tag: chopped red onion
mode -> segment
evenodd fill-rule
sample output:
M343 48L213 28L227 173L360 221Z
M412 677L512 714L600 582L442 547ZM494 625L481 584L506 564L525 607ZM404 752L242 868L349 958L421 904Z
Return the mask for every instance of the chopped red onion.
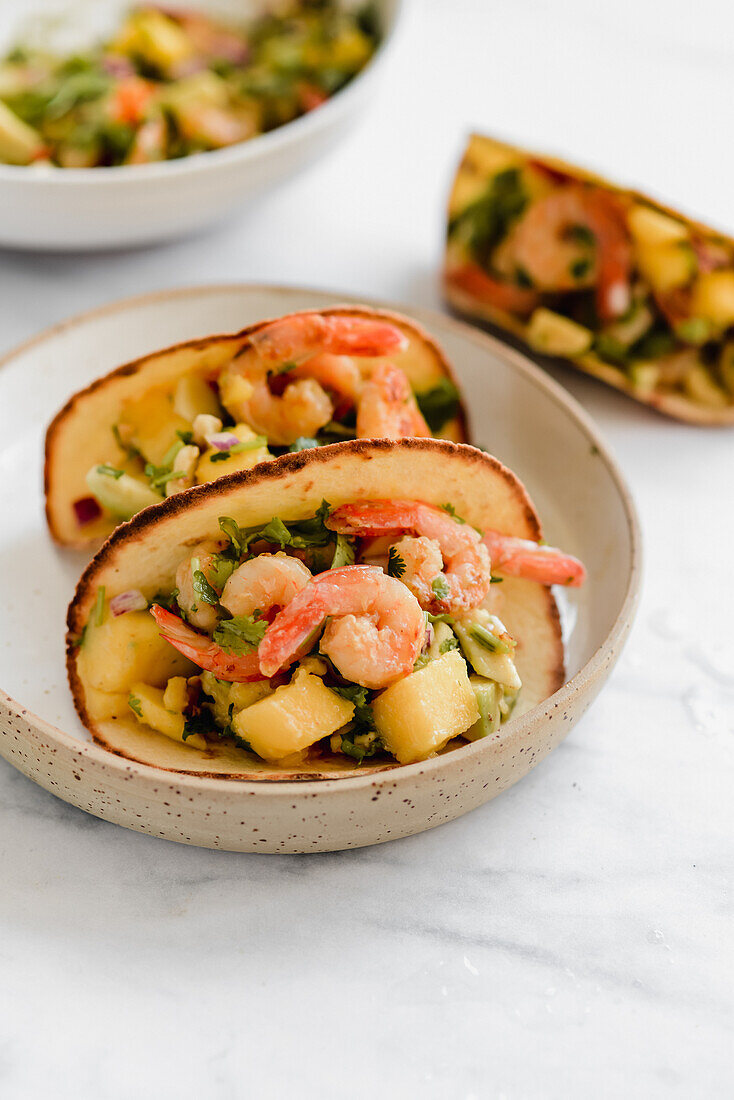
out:
M139 590L133 589L120 594L112 598L109 603L110 610L115 617L119 616L128 612L148 609L148 601Z
M429 623L426 626L426 630L422 649L422 653L426 653L434 641L435 633L433 625Z
M73 504L76 520L78 526L83 526L98 518L102 513L102 509L94 497L89 496L75 500Z
M102 59L101 65L104 71L115 78L124 78L136 75L136 69L130 60L126 57L119 54L111 53L105 55Z
M231 433L227 432L215 433L206 437L207 443L212 447L221 451L229 450L241 441Z

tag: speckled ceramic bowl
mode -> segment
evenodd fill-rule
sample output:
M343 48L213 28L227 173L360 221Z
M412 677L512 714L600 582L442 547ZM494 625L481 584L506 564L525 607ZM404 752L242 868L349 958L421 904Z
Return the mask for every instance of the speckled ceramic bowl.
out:
M13 518L0 530L0 572L23 582L5 589L0 614L0 754L43 787L90 813L143 832L196 845L240 851L293 852L335 850L377 843L415 833L455 818L489 800L522 777L565 737L596 696L619 654L634 616L640 573L639 530L634 508L620 473L588 417L564 391L521 356L474 329L441 316L408 310L442 342L465 388L475 441L498 456L524 479L544 522L547 538L584 559L590 575L585 588L559 594L565 629L568 682L553 697L507 725L497 740L476 742L428 761L380 773L330 781L290 783L251 783L181 776L126 761L90 742L74 713L64 672L64 617L84 556L53 547L44 527L40 489L43 429L70 393L121 362L170 343L209 332L235 330L261 317L334 303L338 296L293 289L226 286L188 289L141 297L112 305L62 324L7 355L0 371L0 465L3 470L3 515Z

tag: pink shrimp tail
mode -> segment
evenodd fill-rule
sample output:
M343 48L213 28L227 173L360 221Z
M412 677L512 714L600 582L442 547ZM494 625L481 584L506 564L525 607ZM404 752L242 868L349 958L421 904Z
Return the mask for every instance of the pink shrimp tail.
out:
M586 569L580 560L557 549L525 540L503 535L496 531L485 530L483 540L489 551L493 573L530 580L546 585L555 584L576 587L580 587L586 579Z
M160 635L180 652L203 670L211 672L219 679L231 682L247 682L262 679L257 652L238 656L228 654L206 636L190 628L181 618L154 604L149 610L160 630Z
M588 212L590 225L597 239L598 263L598 278L596 296L597 309L602 320L614 320L628 311L631 301L630 276L632 261L632 248L622 210L616 200L599 189L583 191L585 206Z

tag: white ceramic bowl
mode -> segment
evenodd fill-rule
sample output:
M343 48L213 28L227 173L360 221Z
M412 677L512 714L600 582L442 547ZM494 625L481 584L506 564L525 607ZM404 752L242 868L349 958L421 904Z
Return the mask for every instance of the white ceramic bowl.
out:
M356 115L372 98L402 6L402 0L376 0L383 30L382 42L367 67L320 108L282 127L244 143L178 160L138 166L85 169L0 165L0 245L32 249L84 249L139 245L188 233L223 218L261 192L273 188L327 152L354 123ZM47 36L62 49L95 40L131 6L128 0L4 0L0 5L0 55L17 41L30 17L43 18L43 27L57 28ZM203 10L240 11L261 7L257 0L193 0L191 6ZM53 22L60 11L68 16Z
M197 845L245 851L302 852L356 847L415 833L454 818L495 796L522 776L560 742L597 694L619 654L634 614L639 578L639 531L634 509L619 471L588 416L565 391L516 352L472 328L436 314L407 309L441 341L464 385L475 441L493 452L524 479L543 519L548 540L583 558L590 575L584 588L559 594L565 626L568 681L551 699L507 724L499 740L479 741L423 763L350 779L296 783L245 783L172 774L116 757L90 742L73 709L64 671L65 610L86 557L54 547L45 528L40 494L43 435L47 422L70 393L118 364L175 341L238 328L264 317L304 308L319 308L343 299L317 292L227 285L153 294L108 306L55 327L7 356L0 370L0 462L4 524L0 525L0 575L21 581L5 585L0 608L0 701L0 753L27 775L58 796L98 816L141 831Z

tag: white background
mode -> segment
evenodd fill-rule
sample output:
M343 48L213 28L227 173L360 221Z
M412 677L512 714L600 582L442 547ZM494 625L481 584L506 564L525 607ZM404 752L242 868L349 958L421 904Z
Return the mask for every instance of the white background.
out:
M734 432L694 430L665 421L595 383L559 369L558 376L598 418L632 484L643 521L647 563L644 599L629 646L604 694L565 744L521 784L481 810L437 831L376 849L315 857L256 857L192 850L130 833L61 804L0 761L0 1095L6 1100L46 1098L340 1097L731 1097L732 793L734 741L734 651L731 644ZM150 288L238 279L309 285L435 306L445 198L465 134L474 127L568 156L734 231L732 131L734 8L722 2L589 4L514 0L413 0L377 101L365 121L331 158L227 224L195 239L154 249L89 255L0 254L0 341L5 348L73 312Z

